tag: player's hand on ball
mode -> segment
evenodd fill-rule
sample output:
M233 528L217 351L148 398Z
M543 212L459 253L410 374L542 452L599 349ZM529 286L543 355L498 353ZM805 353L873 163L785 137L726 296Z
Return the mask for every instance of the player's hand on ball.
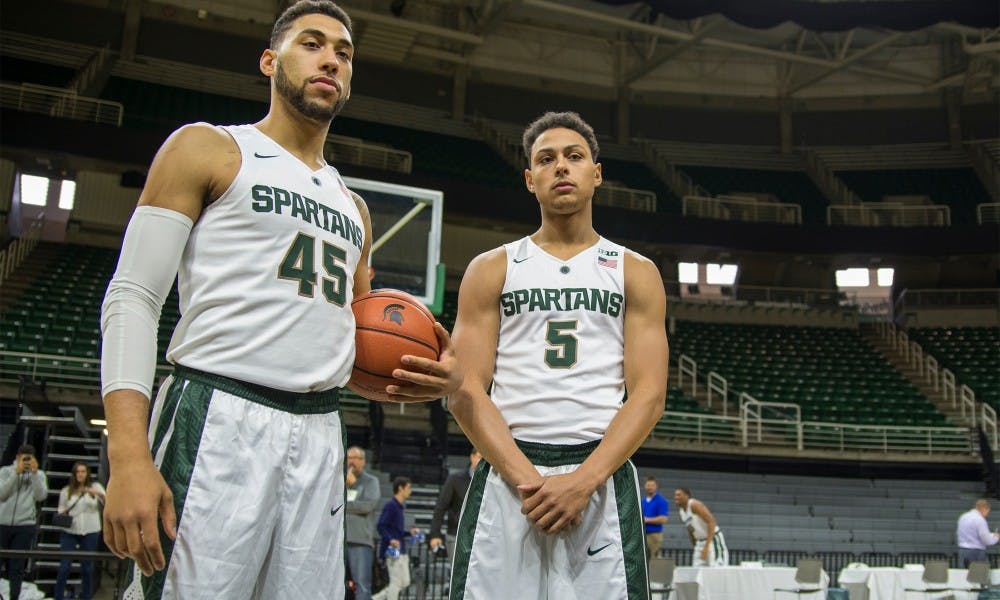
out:
M439 322L435 322L434 329L441 347L441 351L437 361L417 356L405 355L401 358L407 369L397 369L393 371L393 377L407 383L403 385L388 385L386 391L391 401L428 401L446 396L459 388L463 380L463 374L457 361L450 337L447 331Z
M523 484L516 486L522 495L522 512L535 527L546 533L553 534L564 530L581 521L583 512L594 491L588 487L582 479L570 473L545 477L539 483Z
M176 539L176 518L172 493L162 476L151 461L136 462L127 466L118 466L112 470L107 490L106 503L103 514L104 538L109 550L120 558L132 558L145 576L151 576L154 570L161 570L167 565L160 541L158 518L162 521L165 534L171 539Z

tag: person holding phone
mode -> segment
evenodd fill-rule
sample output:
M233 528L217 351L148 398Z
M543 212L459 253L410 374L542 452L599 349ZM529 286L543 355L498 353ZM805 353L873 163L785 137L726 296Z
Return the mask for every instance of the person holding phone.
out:
M105 500L105 490L101 484L91 479L89 466L81 462L75 462L72 467L70 483L60 491L58 513L73 516L73 524L60 533L60 550L65 551L93 551L97 549L99 535L101 531L101 517L100 510ZM93 561L81 561L82 590L80 596L84 600L90 600L93 592ZM63 599L72 560L62 559L58 572L54 597L58 600Z
M33 544L37 519L37 503L42 501L48 493L47 477L39 467L34 446L25 444L19 447L13 464L0 468L0 549L29 550ZM25 570L26 558L11 558L4 560L0 559L0 577L6 575L10 583L10 600L18 600Z

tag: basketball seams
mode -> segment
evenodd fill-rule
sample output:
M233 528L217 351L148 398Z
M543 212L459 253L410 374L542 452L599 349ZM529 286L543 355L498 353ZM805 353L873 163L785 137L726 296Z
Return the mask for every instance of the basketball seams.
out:
M435 357L440 353L440 349L432 346L423 340L398 333L370 327L358 326L355 328L359 331L375 332L411 341L425 347L429 350L435 353Z

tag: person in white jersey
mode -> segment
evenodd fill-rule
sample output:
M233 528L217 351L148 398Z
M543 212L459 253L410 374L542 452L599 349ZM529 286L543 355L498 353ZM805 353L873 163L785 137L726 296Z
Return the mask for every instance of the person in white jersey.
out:
M355 352L352 297L370 290L367 268L372 226L365 203L346 188L337 170L323 160L323 147L332 120L350 96L353 49L350 17L330 0L303 0L292 5L278 17L258 67L272 81L269 114L253 125L218 127L202 123L184 126L172 134L157 153L125 236L117 269L102 306L102 384L108 428L110 475L104 519L105 540L112 553L135 560L124 598L240 599L344 598L344 435L337 390L348 383ZM435 361L407 357L408 370L393 373L405 382L385 389L394 400L429 400L449 393L461 380L446 331L437 326L444 353ZM176 275L182 312L166 355L176 371L161 387L150 417L148 404L153 384L158 313Z
M577 598L632 599L648 597L642 511L636 470L629 460L663 413L667 379L668 347L665 326L665 295L660 274L653 262L597 234L592 223L592 197L603 178L594 131L577 113L546 113L527 127L522 140L528 163L524 182L540 204L541 226L534 234L477 256L469 265L460 288L454 343L465 370L464 384L449 400L457 421L484 457L472 478L460 519L450 591L452 600L504 598L569 600Z
M723 535L714 517L704 503L691 497L691 491L686 488L677 488L674 494L675 503L679 509L681 521L686 528L693 547L692 566L703 567L726 566L729 562L729 552Z

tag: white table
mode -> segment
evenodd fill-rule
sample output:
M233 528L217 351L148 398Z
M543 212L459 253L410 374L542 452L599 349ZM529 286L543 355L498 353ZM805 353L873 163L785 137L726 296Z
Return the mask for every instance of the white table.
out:
M925 587L922 577L923 569L906 570L894 567L865 567L845 569L841 571L838 580L838 585L845 588L847 584L864 584L868 592L868 600L929 600L947 597L951 594L958 600L976 600L977 593L959 591L937 594L923 594L915 592L905 593L906 589L918 590ZM967 581L967 571L963 569L949 569L949 574L947 587L956 590L967 590L972 587ZM1000 570L994 568L991 572L991 580L994 585L1000 584Z
M677 589L671 596L671 600L772 600L774 588L792 589L798 586L795 580L796 569L788 567L732 567L679 567L675 570L673 583ZM801 600L814 600L825 599L829 578L824 571L821 584L822 592L809 595L803 595ZM684 588L692 586L677 585L687 583L697 583L697 595ZM784 593L778 598L795 598Z

